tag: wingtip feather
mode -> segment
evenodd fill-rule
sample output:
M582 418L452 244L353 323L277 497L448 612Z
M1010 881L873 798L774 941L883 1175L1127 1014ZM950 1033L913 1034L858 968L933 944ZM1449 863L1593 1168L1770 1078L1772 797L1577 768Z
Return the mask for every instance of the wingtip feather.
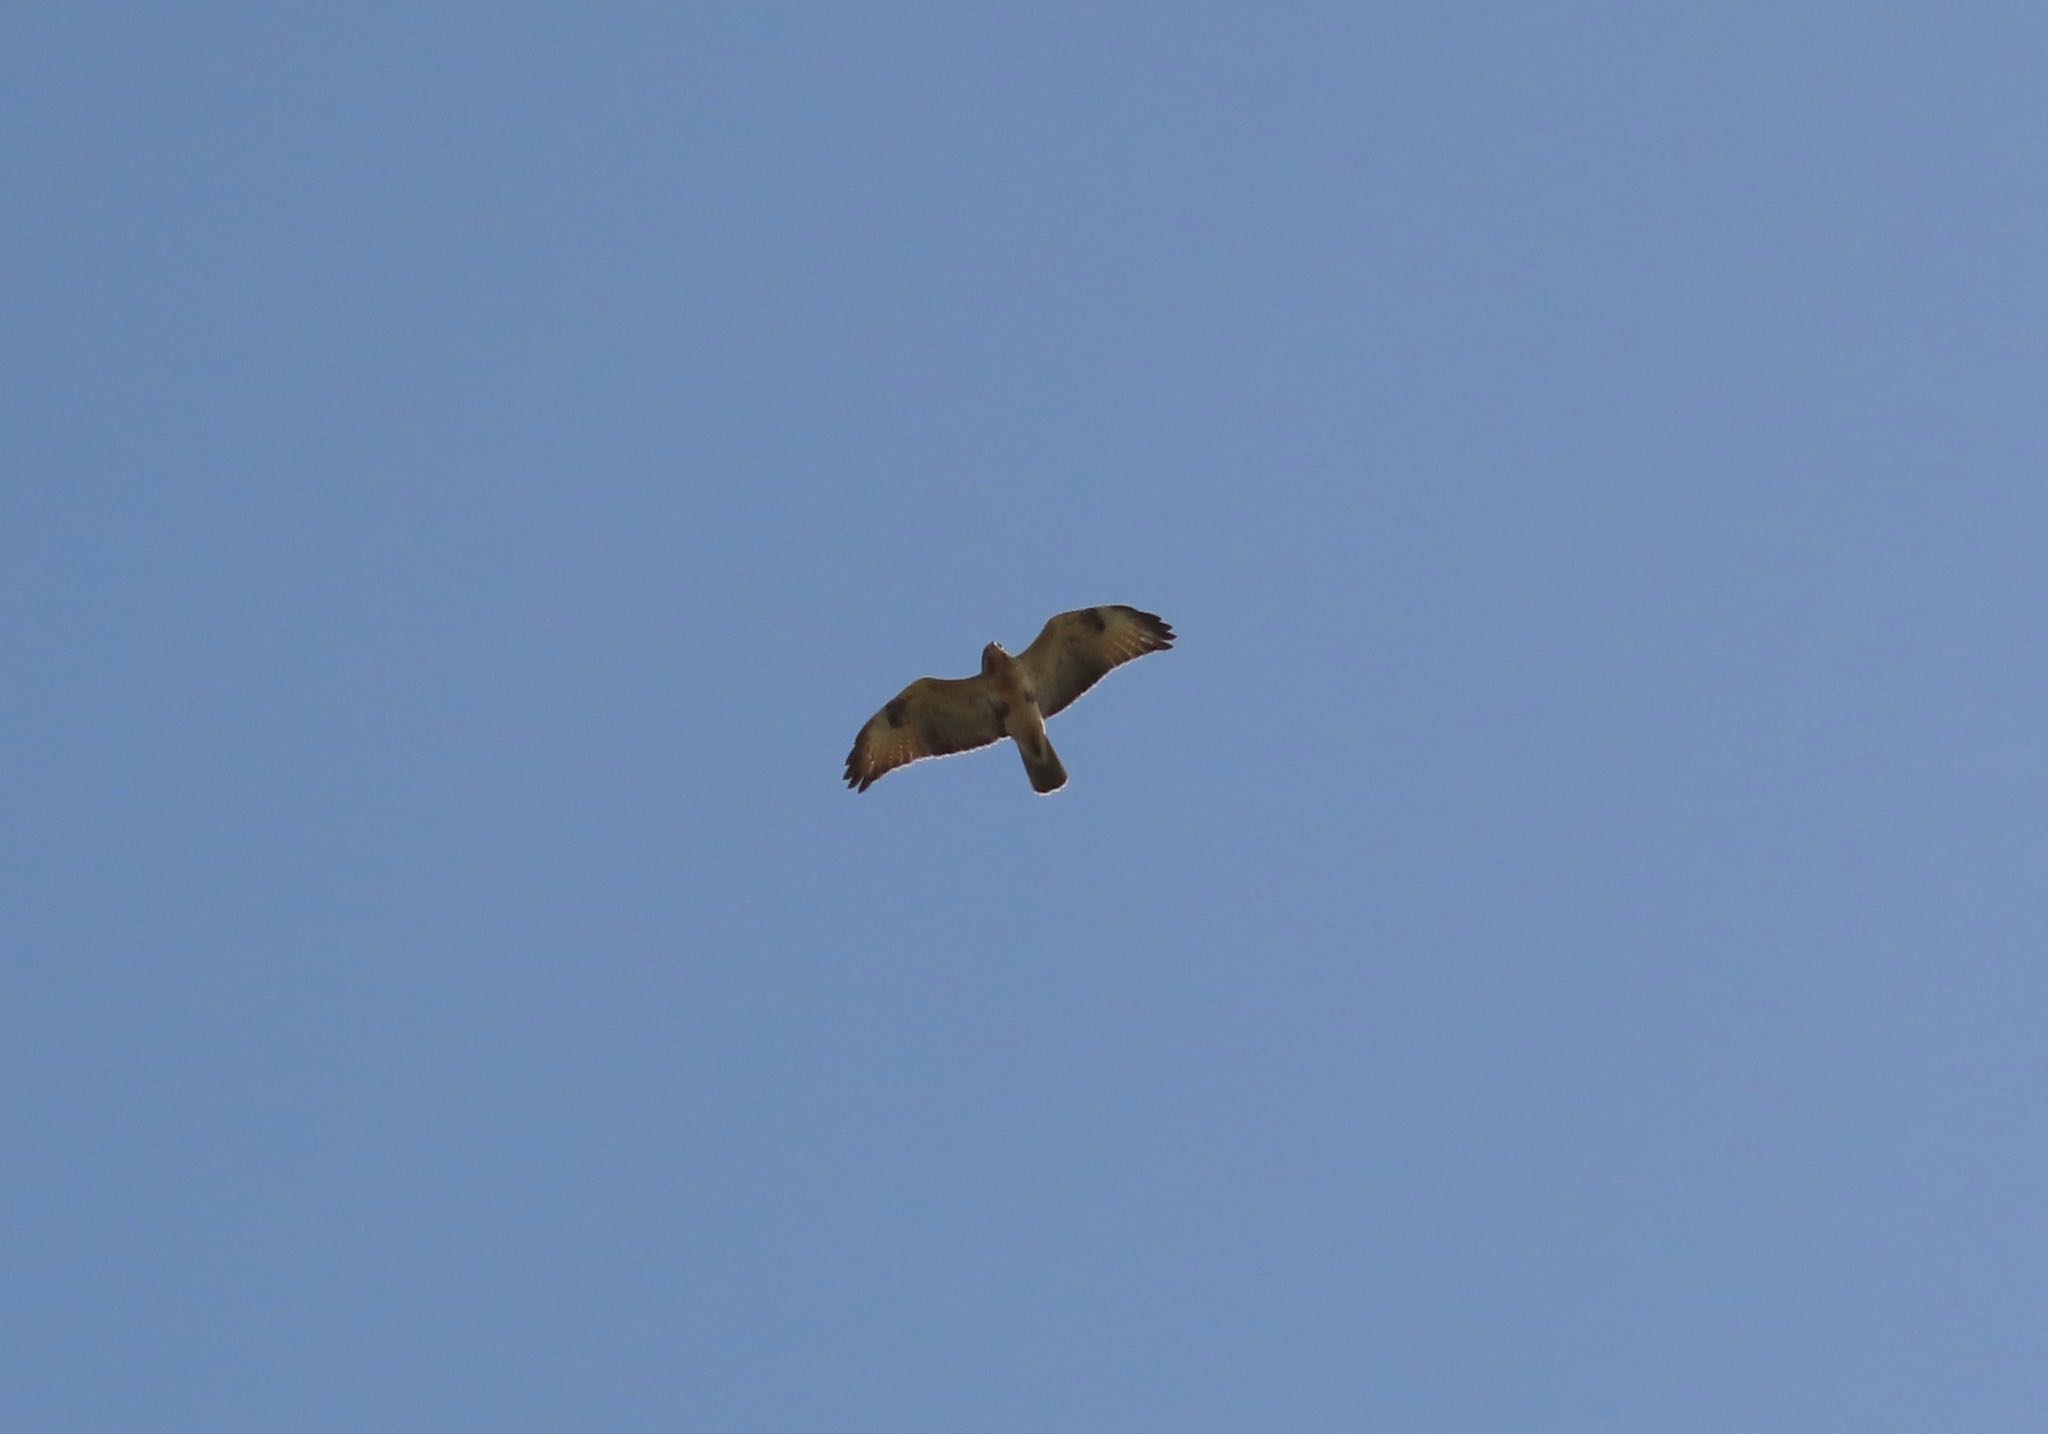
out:
M1147 651L1164 650L1172 646L1176 638L1176 634L1171 626L1157 614L1143 610L1133 608L1128 609L1138 621L1143 635L1157 645Z

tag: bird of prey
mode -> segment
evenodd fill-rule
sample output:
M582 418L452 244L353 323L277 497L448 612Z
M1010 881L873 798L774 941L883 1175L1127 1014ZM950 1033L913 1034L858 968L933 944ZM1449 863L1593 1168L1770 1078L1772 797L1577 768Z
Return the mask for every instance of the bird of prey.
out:
M1156 615L1118 604L1068 611L1052 617L1029 646L1012 658L998 642L984 647L980 675L957 679L921 678L906 687L863 726L848 757L844 777L849 786L862 792L890 770L919 760L979 748L1008 737L1016 742L1034 790L1044 795L1063 787L1068 775L1046 736L1045 720L1065 709L1113 668L1127 661L1172 646L1174 631Z

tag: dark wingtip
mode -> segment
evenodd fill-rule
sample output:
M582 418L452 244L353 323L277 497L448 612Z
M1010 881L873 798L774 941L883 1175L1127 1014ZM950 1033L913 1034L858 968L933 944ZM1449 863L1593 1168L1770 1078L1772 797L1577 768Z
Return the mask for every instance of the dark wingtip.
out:
M1147 625L1147 636L1158 643L1158 647L1152 650L1163 650L1172 646L1176 636L1171 626L1155 613L1133 608L1132 612L1141 622Z

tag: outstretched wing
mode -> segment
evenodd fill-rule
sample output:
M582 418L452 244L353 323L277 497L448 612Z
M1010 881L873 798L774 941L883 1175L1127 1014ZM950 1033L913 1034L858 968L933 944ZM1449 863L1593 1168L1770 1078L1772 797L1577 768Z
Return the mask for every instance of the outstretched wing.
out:
M1155 614L1120 605L1107 605L1060 613L1048 621L1035 640L1015 659L1033 690L1042 715L1049 718L1072 703L1114 667L1145 654L1170 648L1175 637L1171 628Z
M956 679L922 678L912 683L873 716L860 731L846 762L845 781L862 792L887 772L920 759L951 754L991 744L1006 734L983 677Z

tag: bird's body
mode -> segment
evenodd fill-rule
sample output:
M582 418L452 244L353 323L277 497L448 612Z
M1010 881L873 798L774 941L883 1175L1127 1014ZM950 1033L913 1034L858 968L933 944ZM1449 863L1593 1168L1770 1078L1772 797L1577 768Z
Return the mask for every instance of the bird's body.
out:
M1004 731L1017 745L1034 789L1042 795L1058 789L1068 778L1064 768L1049 741L1041 708L1021 666L998 644L990 643L983 653L983 675Z
M1032 644L1013 658L996 642L985 647L979 676L959 679L918 678L864 725L847 760L845 781L861 792L889 770L921 759L974 749L1008 737L1016 743L1035 791L1046 794L1063 786L1068 776L1045 731L1045 720L1063 710L1117 664L1172 646L1173 630L1155 615L1124 606L1103 606L1062 613L1049 620Z

